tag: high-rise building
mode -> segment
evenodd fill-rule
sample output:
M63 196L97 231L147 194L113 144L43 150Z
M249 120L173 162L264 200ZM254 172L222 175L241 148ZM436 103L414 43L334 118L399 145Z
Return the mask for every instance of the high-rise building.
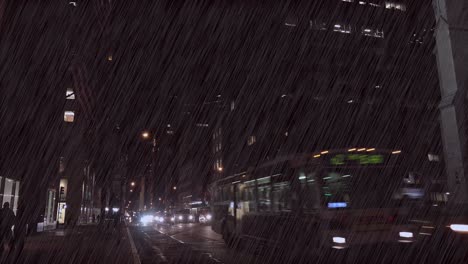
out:
M108 1L98 1L91 4L78 1L70 1L62 14L66 30L63 41L68 54L64 58L64 66L66 73L61 84L60 92L62 96L63 116L61 120L61 165L57 215L59 224L81 221L86 222L90 221L98 215L106 212L105 208L122 208L122 180L125 176L125 166L126 160L121 147L121 131L119 123L104 117L104 110L108 105L102 95L106 96L108 87L105 85L109 77L107 74L112 66L114 57L108 47L110 39L107 29L112 3Z
M263 161L285 154L311 152L315 150L356 146L405 149L413 153L415 167L423 167L429 154L442 155L438 119L438 103L440 99L433 48L435 43L433 37L435 22L431 3L399 1L338 1L297 2L288 6L272 5L270 14L265 17L265 10L258 7L246 8L244 12L254 14L261 9L262 18L250 20L252 31L258 30L258 38L244 38L245 46L260 47L253 52L238 52L251 60L239 67L236 80L226 86L224 106L212 142L214 160L212 170L215 179L239 173Z

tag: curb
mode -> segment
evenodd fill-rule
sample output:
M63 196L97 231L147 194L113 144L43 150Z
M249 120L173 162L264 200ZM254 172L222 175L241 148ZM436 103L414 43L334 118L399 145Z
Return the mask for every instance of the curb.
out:
M141 264L141 261L136 248L133 238L129 230L128 226L126 226L127 235L130 243L133 260L133 263L136 264Z

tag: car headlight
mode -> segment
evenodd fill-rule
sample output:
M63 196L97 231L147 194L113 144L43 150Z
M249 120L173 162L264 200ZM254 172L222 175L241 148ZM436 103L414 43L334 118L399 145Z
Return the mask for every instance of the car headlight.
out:
M171 221L174 221L176 219L173 217L171 217Z
M178 218L179 220L183 220L183 216L179 216Z
M213 219L212 218L212 216L213 215L210 214L206 215L206 218L209 220Z
M462 224L452 224L449 226L451 230L457 232L468 233L468 225Z
M147 216L143 216L140 221L144 224L151 223L153 221L153 217L149 215L145 215Z
M189 217L189 220L193 220L193 216L191 214Z

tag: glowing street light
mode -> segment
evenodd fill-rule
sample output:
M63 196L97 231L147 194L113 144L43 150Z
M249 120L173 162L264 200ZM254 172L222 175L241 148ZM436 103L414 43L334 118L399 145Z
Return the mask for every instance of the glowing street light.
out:
M142 137L145 139L148 139L150 137L150 133L146 131L142 133Z
M135 186L135 182L131 182L131 186Z
M175 186L174 185L173 190L176 190L178 188Z

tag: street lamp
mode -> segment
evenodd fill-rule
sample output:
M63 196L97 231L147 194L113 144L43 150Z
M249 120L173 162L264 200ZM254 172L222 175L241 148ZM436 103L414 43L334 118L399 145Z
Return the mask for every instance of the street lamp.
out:
M178 188L175 186L174 185L173 190L176 190Z
M135 186L135 182L131 182L131 186Z
M150 133L146 131L142 133L142 137L145 139L151 138L150 137Z

